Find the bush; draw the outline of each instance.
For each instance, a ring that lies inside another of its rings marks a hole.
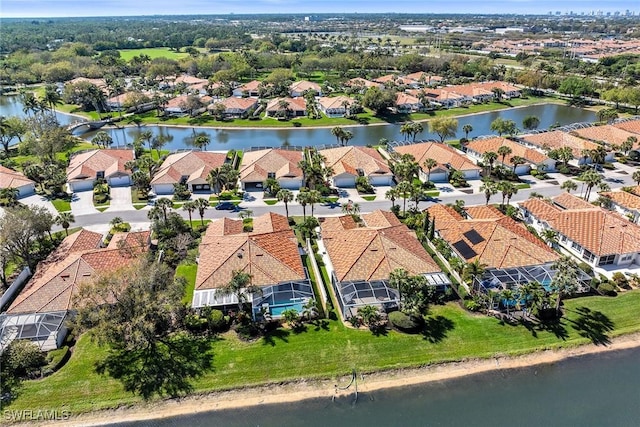
[[[470,311],[475,312],[479,311],[481,307],[479,303],[478,303],[474,300],[465,300],[464,303],[464,308]]]
[[[233,198],[233,194],[229,192],[224,192],[220,194],[218,198],[221,200],[227,201],[232,199]]]
[[[615,167],[612,163],[608,162],[607,162],[602,165],[604,169],[613,170],[615,170]]]
[[[627,289],[629,288],[629,283],[627,278],[624,274],[620,272],[617,272],[613,274],[612,279],[613,282],[617,287]]]
[[[208,324],[209,329],[213,332],[223,332],[227,330],[229,326],[230,317],[224,315],[224,313],[220,310],[215,309],[211,309],[206,317]]]
[[[105,204],[109,198],[109,195],[104,193],[96,194],[94,193],[93,199],[95,204]]]
[[[409,333],[416,333],[421,325],[420,324],[419,319],[409,316],[404,313],[400,311],[395,311],[388,314],[388,320],[393,327],[402,332]]]
[[[597,288],[598,292],[602,294],[602,295],[611,296],[615,296],[617,295],[615,285],[608,281],[604,282],[601,282]]]
[[[579,269],[586,273],[587,275],[591,276],[593,275],[593,271],[592,267],[588,264],[584,262],[580,262],[578,265]]]
[[[331,190],[329,187],[325,186],[322,186],[318,188],[318,190],[323,197],[327,197],[331,194]]]
[[[207,319],[200,316],[196,314],[189,314],[185,316],[184,323],[185,327],[190,331],[196,333],[201,333],[206,329],[207,325]]]
[[[58,349],[54,350],[47,353],[46,359],[48,363],[45,369],[45,373],[52,373],[56,371],[62,367],[66,362],[70,356],[70,351],[68,346],[64,346]]]
[[[293,122],[293,127],[301,127],[302,125],[302,123],[298,122]]]
[[[566,166],[562,166],[558,168],[558,172],[564,174],[570,174],[571,172],[571,170]]]

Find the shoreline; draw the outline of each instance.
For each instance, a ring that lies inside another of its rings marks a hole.
[[[187,129],[206,129],[220,131],[225,130],[238,131],[247,130],[253,131],[258,130],[266,130],[270,131],[281,130],[301,130],[324,129],[331,129],[335,127],[348,128],[352,128],[382,126],[401,126],[404,122],[391,123],[385,122],[375,122],[377,123],[363,124],[329,125],[311,126],[302,126],[298,127],[292,126],[288,127],[284,126],[226,126],[204,125],[164,124],[166,123],[144,123],[140,125],[133,124],[117,125],[115,126],[107,125],[102,128],[107,129],[119,129],[134,128],[138,127],[143,128],[151,126]],[[525,105],[521,105],[513,107],[505,106],[505,108],[448,116],[447,117],[457,119],[512,109],[518,109],[535,106],[551,104],[559,106],[560,102],[542,102]],[[416,120],[409,120],[415,122],[424,123],[438,117],[437,116]],[[86,120],[91,120],[89,119],[85,117]]]
[[[338,391],[335,385],[344,386],[348,381],[346,376],[338,379],[302,380],[285,383],[243,388],[165,400],[146,404],[135,405],[131,407],[91,412],[79,415],[63,422],[47,423],[43,425],[68,426],[95,426],[126,422],[143,421],[222,410],[238,409],[263,405],[299,402],[310,399],[341,397],[351,395],[353,390]],[[611,344],[607,346],[588,344],[551,350],[543,350],[518,356],[498,356],[482,359],[474,359],[430,365],[418,368],[412,368],[375,372],[364,375],[364,379],[358,384],[358,391],[364,393],[386,389],[391,389],[459,378],[494,371],[522,368],[555,363],[571,358],[640,347],[640,332],[612,338]]]

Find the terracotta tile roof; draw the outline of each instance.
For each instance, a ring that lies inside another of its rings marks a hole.
[[[640,119],[638,120],[631,120],[615,124],[613,126],[619,129],[636,134],[640,134]]]
[[[348,103],[348,107],[355,102],[352,98],[345,96],[338,96],[336,97],[323,97],[319,98],[318,103],[325,109],[340,109],[344,108],[343,103]]]
[[[610,198],[614,203],[624,208],[631,210],[640,210],[640,198],[637,194],[631,193],[624,191],[614,191],[610,192],[600,192],[599,195]]]
[[[247,98],[229,97],[214,103],[207,107],[209,109],[213,109],[216,104],[222,104],[226,110],[240,110],[245,111],[257,106],[258,102],[256,98]]]
[[[18,188],[27,185],[34,184],[34,182],[26,177],[21,173],[5,167],[0,165],[0,188]]]
[[[196,279],[196,290],[210,289],[222,287],[230,281],[234,271],[244,271],[252,276],[251,283],[258,286],[267,286],[289,280],[302,280],[306,278],[298,248],[297,240],[285,217],[271,213],[254,219],[254,232],[246,233],[234,226],[230,226],[229,222],[233,221],[242,225],[242,220],[217,220],[210,224],[205,235],[201,241],[199,263]]]
[[[351,216],[347,215],[348,216],[330,217],[325,218],[321,225],[321,228],[323,232],[339,231],[343,230],[347,230],[359,227],[359,224],[355,222]]]
[[[182,109],[184,104],[187,100],[189,95],[182,95],[175,97],[168,100],[164,107],[166,109],[164,110],[173,108],[174,109],[179,108],[177,109]]]
[[[238,87],[237,89],[239,89],[242,91],[252,92],[256,92],[260,86],[261,82],[257,80],[253,80]]]
[[[573,195],[566,192],[564,192],[552,198],[553,203],[564,209],[597,209],[596,206],[581,198]]]
[[[96,173],[104,170],[105,178],[119,174],[128,175],[132,172],[125,169],[124,165],[128,161],[134,160],[134,154],[133,150],[117,149],[104,149],[102,150],[93,150],[76,155],[71,158],[69,166],[67,168],[67,177],[68,181],[72,181],[88,179],[92,179],[96,177]]]
[[[322,228],[322,237],[336,274],[338,281],[373,280],[381,280],[388,279],[391,272],[397,268],[403,268],[413,275],[437,272],[441,270],[418,241],[414,233],[403,224],[384,228],[359,227],[346,229],[327,229],[323,223]]]
[[[106,248],[87,248],[95,243],[96,233],[86,232],[77,236],[72,235],[67,238],[69,242],[64,244],[41,264],[33,277],[11,305],[7,312],[11,314],[62,311],[73,309],[73,298],[77,293],[80,286],[99,274],[111,272],[130,265],[141,251],[145,250],[146,246],[140,247],[138,239],[131,239],[132,246],[130,251],[110,247]],[[123,240],[130,241],[126,235]]]
[[[469,213],[475,216],[471,219],[464,219],[449,207],[443,209],[435,205],[426,210],[435,218],[436,229],[441,238],[447,241],[457,253],[456,245],[466,245],[472,251],[458,254],[462,259],[470,262],[477,259],[491,268],[500,268],[519,267],[537,265],[555,261],[559,256],[543,242],[530,233],[524,226],[507,217],[494,208],[483,206],[468,208]]]
[[[521,139],[542,149],[547,146],[550,149],[555,149],[565,147],[571,148],[574,158],[578,159],[582,157],[582,150],[593,150],[599,147],[596,143],[583,139],[562,131],[554,130],[556,131],[544,132],[536,134],[519,136]]]
[[[439,164],[432,171],[439,169],[447,169],[445,164],[450,164],[454,169],[462,171],[477,170],[481,169],[463,154],[446,144],[434,143],[429,142],[399,146],[394,148],[394,151],[400,154],[410,154],[414,157],[426,174],[427,170],[423,167],[426,159],[431,158]]]
[[[421,91],[428,97],[433,99],[439,102],[443,102],[448,100],[457,101],[465,97],[446,88],[425,88],[418,91],[416,91],[415,95]]]
[[[398,218],[393,213],[388,211],[377,210],[370,213],[362,214],[361,217],[365,225],[370,228],[385,228],[397,226],[402,224]]]
[[[370,87],[380,87],[381,85],[380,83],[361,78],[355,78],[348,80],[345,84],[345,86],[362,86],[367,88]]]
[[[318,93],[321,91],[321,87],[318,83],[303,80],[302,81],[298,81],[294,82],[290,85],[290,91],[293,92],[299,92],[301,93],[305,91],[310,89],[313,90]]]
[[[169,155],[165,160],[151,182],[152,185],[157,184],[172,184],[180,182],[183,176],[187,176],[187,183],[193,183],[197,181],[201,183],[205,182],[211,170],[215,169],[223,165],[226,160],[226,154],[221,153],[198,151],[188,151]]]
[[[175,79],[174,84],[183,83],[190,86],[192,85],[201,84],[205,84],[209,83],[207,79],[203,79],[188,75],[181,75]]]
[[[306,111],[306,100],[301,97],[296,98],[276,98],[269,101],[266,107],[266,111],[273,112],[280,110],[279,105],[280,101],[286,101],[288,104],[288,108],[292,111]]]
[[[275,149],[262,150],[245,152],[239,169],[241,182],[261,182],[267,179],[269,171],[275,173],[276,179],[283,178],[303,178],[302,170],[298,167],[298,163],[303,159],[303,153],[298,151]]]
[[[113,235],[106,249],[119,249],[125,246],[131,248],[145,247],[149,245],[151,235],[150,231],[140,231],[136,232],[117,233]]]
[[[640,252],[640,227],[617,214],[598,207],[583,209],[563,209],[548,202],[538,199],[530,199],[520,204],[534,216],[540,220],[547,222],[549,226],[597,256]]]
[[[467,144],[467,149],[482,154],[491,151],[497,153],[499,147],[503,146],[508,146],[513,152],[505,159],[507,168],[511,166],[510,159],[515,156],[519,156],[522,157],[532,164],[538,164],[549,160],[549,157],[538,151],[528,148],[502,137],[494,137],[496,138],[480,139],[474,140]],[[496,161],[501,161],[502,157],[500,155]]]
[[[612,125],[603,125],[599,126],[594,126],[575,130],[574,132],[579,136],[594,141],[602,141],[608,144],[612,144],[619,145],[626,141],[629,137],[633,136],[638,137],[638,135]]]
[[[418,82],[422,79],[424,80],[426,84],[437,81],[442,81],[444,77],[442,77],[421,71],[405,75],[405,79],[410,80],[417,82]]]
[[[473,97],[488,96],[493,96],[493,92],[475,84],[468,84],[464,85],[446,86],[444,90],[468,97],[473,98]]]
[[[389,74],[387,75],[381,76],[374,79],[372,80],[375,82],[384,84],[385,83],[393,81],[397,81],[400,84],[402,84],[402,79],[397,75],[393,74]]]
[[[360,169],[364,172],[364,176],[381,175],[392,175],[391,170],[384,159],[376,149],[359,146],[349,146],[347,147],[340,147],[322,150],[318,152],[326,158],[325,163],[325,167],[331,167],[334,171],[334,177],[345,173],[357,176],[358,174],[357,170]]]
[[[400,106],[403,105],[409,104],[410,105],[414,105],[421,104],[420,100],[416,97],[404,92],[398,92],[396,95],[396,105]]]

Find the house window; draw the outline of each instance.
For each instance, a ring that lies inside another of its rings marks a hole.
[[[588,262],[592,262],[594,261],[596,257],[592,253],[587,250],[585,250],[583,254],[583,259],[584,259]]]
[[[267,177],[269,179],[275,179],[276,175],[275,172],[268,172]]]
[[[105,172],[103,171],[98,171],[96,174],[96,178],[99,179],[104,179],[105,176]]]
[[[189,176],[183,175],[180,180],[180,184],[184,184],[183,185],[187,183],[188,177]]]
[[[582,248],[578,243],[574,242],[571,243],[571,248],[578,252],[579,252],[583,249]]]
[[[625,262],[631,260],[634,256],[636,254],[624,254],[626,255],[622,255],[620,259],[620,262]]]
[[[600,258],[598,265],[600,266],[605,265],[609,265],[614,264],[615,259],[615,255],[607,255],[609,256],[604,256]]]

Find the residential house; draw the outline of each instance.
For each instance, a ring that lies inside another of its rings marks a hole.
[[[569,133],[557,130],[542,132],[534,134],[518,136],[517,142],[529,147],[545,151],[567,147],[571,149],[574,159],[577,159],[577,164],[580,165],[591,162],[591,158],[584,156],[586,150],[593,150],[598,149],[599,145],[591,141],[580,138]]]
[[[502,81],[488,81],[486,82],[475,83],[469,84],[475,87],[489,91],[493,93],[493,89],[498,89],[502,90],[502,98],[507,99],[521,97],[521,89],[515,85]]]
[[[241,272],[249,274],[251,285],[260,287],[263,292],[249,296],[254,317],[260,317],[266,312],[276,319],[281,317],[283,310],[294,309],[301,313],[305,301],[315,298],[307,271],[303,266],[296,236],[290,226],[286,217],[273,213],[267,213],[253,219],[253,231],[245,232],[242,221],[225,218],[212,221],[209,225],[199,247],[198,267],[193,298],[192,307],[197,308],[208,306],[218,307],[224,309],[237,309],[238,300],[236,295],[228,295],[220,293],[220,289],[230,282],[235,272]]]
[[[248,191],[259,189],[261,190],[263,182],[269,178],[273,178],[277,180],[281,188],[292,189],[298,189],[302,186],[304,175],[298,164],[304,157],[303,151],[296,151],[280,149],[263,149],[265,150],[249,151],[244,153],[241,164],[239,168],[239,179],[242,189]]]
[[[44,261],[40,263],[36,272],[0,319],[0,351],[14,339],[27,339],[35,343],[44,351],[55,349],[61,345],[67,333],[66,321],[70,315],[74,313],[76,307],[74,299],[80,287],[101,274],[112,272],[132,264],[140,253],[149,248],[149,231],[115,234],[107,247],[102,247],[102,234],[83,229],[66,237],[59,247]]]
[[[449,259],[458,258],[462,265],[476,261],[486,266],[484,275],[478,278],[475,284],[486,289],[495,288],[501,289],[533,281],[537,281],[548,285],[554,274],[550,267],[560,256],[540,239],[529,232],[525,226],[506,216],[493,206],[477,206],[465,208],[465,217],[451,207],[441,204],[435,204],[426,210],[435,223],[434,236],[442,239],[449,245],[451,256],[444,255]]]
[[[449,108],[459,107],[465,105],[468,101],[466,97],[457,93],[441,88],[424,88],[414,92],[408,91],[415,96],[418,96],[420,92],[422,92],[431,105],[440,106],[448,109]]]
[[[197,93],[202,95],[206,95],[207,91],[207,87],[209,86],[209,81],[206,79],[198,78],[194,76],[186,75],[182,75],[177,77],[174,81],[173,85],[183,84],[186,85],[187,92],[192,93]]]
[[[633,134],[640,140],[640,119],[635,119],[631,120],[625,120],[612,125],[617,128]],[[635,146],[634,149],[638,149],[638,145]]]
[[[309,91],[313,91],[315,96],[322,96],[322,90],[320,85],[314,82],[303,80],[294,82],[290,85],[290,96],[294,98],[304,96],[305,92]]]
[[[415,89],[420,88],[427,86],[437,85],[442,83],[443,79],[442,77],[421,71],[409,74],[407,74],[403,79],[406,83],[408,85]]]
[[[328,117],[343,117],[349,113],[349,107],[355,102],[352,98],[345,96],[339,96],[335,97],[323,97],[319,98],[318,103],[320,110]]]
[[[92,190],[96,179],[104,179],[108,185],[113,187],[122,186],[126,186],[131,184],[131,171],[125,168],[125,164],[129,161],[134,160],[134,154],[133,150],[118,149],[100,149],[79,153],[72,157],[67,168],[67,181],[70,190],[74,192]]]
[[[615,213],[593,205],[576,196],[564,192],[550,201],[533,198],[519,204],[526,222],[538,230],[543,231],[549,229],[557,232],[559,245],[578,258],[595,267],[606,267],[597,271],[606,271],[627,266],[637,261],[640,253],[640,226]]]
[[[252,110],[254,112],[258,105],[258,100],[255,98],[245,98],[229,97],[209,105],[207,109],[212,111],[218,103],[225,107],[224,117],[237,118],[246,118]]]
[[[351,79],[344,83],[344,88],[352,88],[359,89],[358,92],[363,93],[371,87],[375,87],[380,88],[384,87],[384,85],[380,83],[358,77]]]
[[[254,80],[239,86],[233,90],[233,96],[238,97],[259,97],[259,89],[261,82],[257,80]]]
[[[635,223],[640,223],[640,186],[636,186],[631,188],[620,191],[599,192],[600,196],[605,197],[611,200],[612,207],[619,213]]]
[[[267,104],[266,109],[266,117],[277,117],[283,114],[283,110],[285,110],[288,117],[301,117],[306,115],[307,109],[307,104],[305,98],[299,97],[301,98],[278,98],[270,100]],[[283,106],[286,102],[286,108]]]
[[[424,275],[430,285],[443,289],[450,283],[447,277],[426,251],[412,230],[398,220],[393,213],[378,210],[371,213],[361,215],[361,223],[356,223],[351,215],[325,218],[321,225],[321,238],[318,242],[318,247],[337,298],[342,316],[346,319],[357,314],[358,308],[368,305],[379,307],[387,311],[396,309],[401,300],[398,290],[389,287],[389,276],[395,269],[404,269],[409,275]]]
[[[418,97],[416,97],[404,92],[398,92],[396,95],[396,111],[400,113],[409,113],[422,111],[425,107]]]
[[[24,197],[35,193],[35,183],[21,173],[0,165],[0,189],[13,188],[18,190],[18,197]]]
[[[335,187],[355,187],[356,183],[356,178],[360,176],[366,177],[371,185],[376,186],[385,186],[392,185],[393,179],[393,175],[386,161],[376,149],[359,146],[347,146],[320,150],[319,153],[327,159],[324,162],[325,166],[332,169],[334,173],[330,179]]]
[[[501,146],[508,146],[512,151],[505,159],[504,166],[513,170],[513,165],[510,160],[516,156],[522,157],[526,160],[526,164],[518,165],[515,169],[515,174],[520,175],[529,174],[533,164],[537,167],[542,166],[545,171],[551,171],[555,170],[555,161],[539,151],[514,142],[508,139],[501,137],[493,137],[489,138],[484,138],[476,139],[468,143],[465,147],[467,154],[478,161],[484,162],[483,158],[483,154],[487,152],[492,152],[497,153]],[[502,157],[498,155],[497,163],[502,163]]]
[[[577,129],[573,132],[578,136],[596,142],[604,143],[610,146],[615,145],[619,146],[623,143],[630,137],[634,137],[639,140],[638,135],[615,126],[606,124],[608,125],[593,126]],[[609,152],[605,161],[613,161],[614,157],[614,152]],[[634,148],[638,147],[637,142]]]
[[[419,177],[421,181],[426,182],[428,178],[434,182],[447,182],[450,174],[453,169],[463,173],[466,180],[479,179],[480,177],[481,168],[474,163],[466,156],[449,145],[445,144],[429,142],[402,145],[399,145],[393,148],[394,152],[400,155],[409,154],[413,156],[420,167]],[[437,165],[429,171],[425,166],[426,159],[432,159],[436,161]]]
[[[224,164],[226,160],[226,153],[199,151],[187,151],[171,154],[165,159],[160,168],[155,174],[151,182],[152,191],[157,195],[164,194],[173,194],[175,184],[186,184],[189,190],[193,192],[204,191],[211,191],[210,185],[207,180],[211,170],[218,168]]]
[[[403,85],[405,84],[405,80],[397,75],[393,74],[388,74],[390,75],[386,75],[378,77],[373,79],[374,82],[381,84],[385,86],[392,85]]]
[[[466,84],[464,85],[447,86],[443,88],[444,90],[458,94],[462,97],[461,101],[465,103],[479,103],[492,101],[494,98],[494,93],[490,90],[488,90],[477,84]]]

